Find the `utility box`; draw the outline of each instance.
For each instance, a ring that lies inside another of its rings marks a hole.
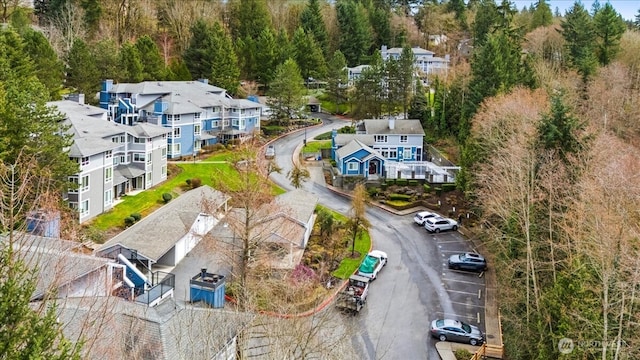
[[[210,306],[214,308],[223,308],[225,303],[225,276],[206,272],[208,269],[202,269],[200,273],[190,279],[190,301],[192,302],[203,301]]]

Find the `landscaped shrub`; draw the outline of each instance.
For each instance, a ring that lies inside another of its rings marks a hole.
[[[473,356],[473,354],[469,351],[466,349],[456,349],[454,353],[456,360],[467,360],[472,358]]]
[[[387,186],[391,186],[395,184],[395,179],[386,179],[385,182],[389,185]]]
[[[330,162],[333,167],[336,167],[337,163],[335,160],[331,160]]]
[[[125,226],[128,227],[134,224],[135,223],[135,219],[133,217],[129,216],[124,219]]]
[[[195,178],[191,179],[191,187],[194,189],[200,187],[202,184],[202,180],[199,178]]]
[[[192,179],[188,178],[190,179],[186,179],[186,182],[187,186],[189,186],[190,188]]]
[[[413,179],[409,180],[408,181],[408,185],[411,186],[416,186],[418,185],[418,181]]]
[[[129,215],[131,216],[129,217],[132,217],[136,222],[140,220],[142,216],[141,215],[140,213],[133,213]]]
[[[386,191],[386,190],[388,187],[389,186],[388,183],[385,182],[381,184],[381,189],[382,191]]]
[[[372,187],[367,189],[368,195],[372,197],[376,196],[380,193],[380,189],[375,187]]]
[[[407,179],[397,179],[396,181],[396,185],[401,186],[406,186],[408,182]]]
[[[436,193],[436,195],[440,196],[442,193],[442,189],[441,187],[437,187],[434,189]]]
[[[411,200],[411,196],[410,195],[394,193],[389,195],[389,200],[396,201],[409,201]]]
[[[423,184],[424,193],[425,192],[429,192],[431,191],[431,187],[427,184]]]
[[[169,193],[163,193],[162,196],[162,200],[165,202],[163,203],[167,203],[172,199],[172,195]]]
[[[456,184],[450,184],[446,183],[448,184],[443,184],[441,187],[443,192],[447,192],[454,191],[456,188]]]

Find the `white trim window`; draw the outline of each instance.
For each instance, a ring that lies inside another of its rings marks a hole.
[[[136,162],[145,162],[145,154],[139,153],[134,153],[133,156],[133,161]]]
[[[89,190],[89,175],[85,175],[82,177],[81,190],[83,192],[85,192]]]
[[[168,114],[167,116],[167,120],[169,123],[178,122],[181,120],[180,114]]]
[[[82,201],[81,205],[80,203],[79,209],[80,217],[85,217],[89,215],[89,199]]]
[[[374,135],[374,141],[377,143],[387,143],[388,140],[386,135]]]
[[[201,125],[199,124],[195,124],[194,127],[194,135],[196,136],[200,136],[201,134]]]
[[[112,167],[109,167],[105,168],[105,183],[108,183],[112,181],[113,179],[113,169]]]
[[[166,178],[167,176],[167,165],[162,165],[161,170],[161,178]]]
[[[400,143],[408,143],[408,136],[406,135],[400,135]]]
[[[105,152],[105,160],[107,160],[112,159],[113,155],[113,154],[112,150],[109,150]]]
[[[403,158],[406,159],[411,159],[412,155],[412,149],[410,148],[405,148],[403,151]]]
[[[173,131],[172,138],[180,138],[181,136],[181,128],[179,127],[175,127],[177,128],[173,128]]]
[[[178,144],[171,144],[172,149],[171,154],[174,155],[180,155],[181,153],[181,144],[177,143]]]
[[[211,123],[212,128],[215,128],[220,127],[220,120],[213,120]]]
[[[146,161],[147,165],[151,165],[152,161],[152,153],[150,152],[149,151],[146,155]]]
[[[194,114],[194,119],[196,122],[200,120],[201,116],[201,114],[202,113],[198,112]]]
[[[356,162],[349,162],[347,165],[347,170],[350,171],[357,171],[359,168],[359,164]]]
[[[89,165],[90,162],[90,158],[88,157],[82,157],[81,160],[81,166],[85,166]]]
[[[161,148],[161,159],[163,159],[163,160],[167,158],[167,148],[166,146]]]
[[[109,189],[105,191],[104,196],[104,205],[107,206],[111,205],[113,202],[113,190],[111,189]]]
[[[78,193],[79,185],[79,181],[78,176],[73,176],[69,177],[69,182],[71,183],[71,187],[69,187],[68,192],[68,193],[72,194],[76,194]]]
[[[147,187],[151,186],[152,182],[152,172],[147,172],[146,175],[146,185]]]

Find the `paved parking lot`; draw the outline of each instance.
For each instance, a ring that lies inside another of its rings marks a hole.
[[[445,232],[437,234],[431,234],[425,231],[425,236],[435,244],[440,255],[441,260],[441,279],[443,287],[451,300],[455,314],[441,313],[437,315],[446,318],[452,318],[464,321],[477,326],[484,331],[484,318],[485,314],[484,309],[484,298],[485,282],[483,274],[449,269],[447,265],[448,257],[454,254],[471,251],[475,252],[470,242],[457,232]]]

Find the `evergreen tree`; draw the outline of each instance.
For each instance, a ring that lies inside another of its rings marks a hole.
[[[593,47],[594,39],[595,38],[592,20],[588,13],[584,8],[581,3],[577,2],[572,7],[565,15],[565,20],[561,23],[562,31],[562,35],[565,40],[568,53],[568,58],[570,65],[574,67],[582,76],[584,81],[587,81],[590,76],[595,72],[597,66],[597,62]]]
[[[102,16],[102,9],[99,0],[80,0],[80,6],[84,11],[84,17],[83,19],[88,32],[90,38],[94,38],[98,31],[99,25],[100,20]]]
[[[371,43],[369,24],[363,7],[360,3],[353,0],[341,0],[336,4],[337,18],[340,31],[339,48],[346,58],[348,66],[356,66],[364,63]]]
[[[596,54],[601,65],[606,66],[611,62],[620,49],[620,40],[626,29],[625,23],[621,16],[617,13],[610,3],[607,3],[594,14],[594,29],[597,36]]]
[[[193,79],[185,62],[180,59],[175,59],[170,62],[168,69],[168,80],[175,81],[189,81]]]
[[[586,127],[586,123],[580,120],[572,114],[571,110],[564,103],[562,93],[556,93],[551,100],[551,110],[549,114],[544,115],[538,128],[539,142],[544,149],[553,149],[558,150],[563,160],[567,160],[569,154],[577,154],[584,150],[584,147],[588,144],[589,138],[582,135]]]
[[[64,65],[60,60],[48,41],[41,32],[26,28],[22,35],[24,42],[24,52],[30,56],[33,61],[34,71],[37,78],[49,91],[49,98],[52,100],[58,100],[60,97],[60,92],[64,78]]]
[[[293,59],[289,59],[277,67],[275,79],[271,83],[268,94],[269,98],[267,104],[272,110],[271,120],[285,125],[292,117],[300,117],[305,104],[304,98],[305,90],[303,84],[303,79],[297,64]]]
[[[373,6],[372,8],[368,9],[370,25],[373,31],[373,37],[371,42],[370,53],[377,51],[384,45],[392,46],[393,43],[391,25],[392,14],[388,8],[383,6]]]
[[[100,75],[94,58],[90,50],[84,41],[80,39],[76,39],[73,44],[67,56],[66,86],[74,89],[78,92],[89,95],[94,94],[99,91],[100,83]]]
[[[257,66],[257,73],[256,80],[261,84],[267,86],[274,79],[276,66],[281,63],[279,60],[279,48],[281,45],[276,39],[275,35],[271,29],[267,28],[261,34],[257,42],[257,50],[256,54]]]
[[[310,78],[323,78],[326,74],[326,64],[321,50],[316,43],[312,35],[308,34],[300,27],[296,31],[292,40],[292,45],[294,49],[294,58],[305,81],[310,80]]]
[[[379,52],[377,52],[374,57],[371,65],[363,70],[360,77],[357,78],[354,85],[354,92],[352,100],[353,103],[352,116],[357,119],[372,118],[379,118],[383,113],[383,105],[385,102],[386,93],[385,88],[385,72],[384,65]]]
[[[283,63],[288,60],[291,55],[293,51],[291,43],[288,35],[284,28],[281,28],[276,37],[276,41],[277,47],[275,52],[276,56],[275,63],[278,65]]]
[[[156,43],[148,35],[144,35],[136,40],[135,46],[139,53],[142,60],[143,74],[143,80],[163,80],[166,75],[165,65],[159,49]]]
[[[474,24],[473,22],[472,30],[473,42],[475,47],[479,47],[483,45],[488,35],[498,21],[499,16],[497,7],[494,0],[480,0],[478,4]]]
[[[213,66],[213,57],[210,51],[212,46],[213,38],[212,29],[202,20],[198,20],[191,28],[191,39],[189,45],[183,55],[183,60],[189,71],[189,72],[194,79],[202,79],[207,78],[211,74],[211,70]]]
[[[466,8],[464,0],[449,0],[446,5],[447,12],[452,12],[455,14],[455,18],[463,29],[466,29],[467,24],[466,19]]]
[[[319,47],[320,47],[325,58],[328,58],[329,54],[329,36],[321,12],[319,0],[310,0],[301,14],[300,21],[302,27],[306,33],[312,35]]]
[[[0,359],[25,359],[79,360],[81,346],[74,345],[62,336],[62,326],[58,321],[57,306],[56,302],[49,302],[47,307],[40,313],[31,307],[31,296],[36,292],[37,278],[36,274],[28,269],[23,260],[18,257],[18,253],[10,246],[3,246],[0,252],[0,308],[3,314],[0,320]],[[4,169],[0,169],[4,176],[8,175]],[[15,237],[14,233],[9,233],[10,238]]]
[[[94,44],[92,51],[92,56],[94,57],[96,66],[99,74],[99,79],[117,79],[121,73],[119,52],[120,50],[114,39],[104,39]]]
[[[120,52],[121,75],[119,79],[122,82],[138,83],[144,80],[143,66],[140,54],[135,45],[129,42],[127,42],[122,45]]]
[[[547,0],[538,0],[535,6],[535,11],[533,12],[533,16],[532,20],[531,29],[534,29],[538,27],[551,25],[553,18],[553,16],[550,8],[546,1]]]
[[[347,95],[348,72],[346,66],[346,60],[343,54],[338,50],[336,50],[328,65],[328,71],[326,91],[331,100],[336,106],[337,108],[346,101]]]
[[[258,76],[257,71],[258,66],[256,57],[257,53],[257,41],[264,30],[271,27],[271,22],[269,13],[264,0],[236,0],[229,4],[230,11],[229,24],[232,38],[234,42],[237,56],[239,60],[242,78],[249,80],[257,79]]]
[[[233,46],[231,38],[222,27],[220,23],[215,22],[212,28],[212,38],[210,51],[212,58],[210,73],[208,77],[214,85],[226,89],[229,94],[236,94],[238,88],[240,71],[238,65],[238,60],[233,50]]]
[[[633,24],[634,24],[636,29],[639,30],[640,30],[640,8],[635,16],[635,20]]]

